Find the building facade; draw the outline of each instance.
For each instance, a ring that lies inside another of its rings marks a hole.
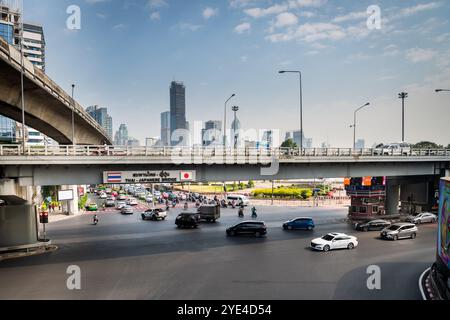
[[[351,197],[351,204],[349,208],[349,216],[353,219],[364,219],[377,216],[381,216],[386,214],[385,206],[386,192],[386,177],[358,177],[356,178],[348,178],[344,179],[345,188],[347,195]]]
[[[113,136],[112,131],[113,133],[113,128],[112,117],[108,115],[107,108],[96,106],[91,106],[86,109],[86,110],[90,116],[96,120],[105,130],[110,138],[112,139]]]
[[[217,144],[222,144],[222,135],[221,131],[222,127],[222,121],[216,120],[210,120],[206,122],[205,121],[205,126],[203,130],[202,131],[202,144],[203,146],[207,146]]]
[[[128,145],[128,138],[129,140],[128,134],[128,130],[126,125],[124,124],[120,124],[119,128],[116,132],[114,138],[114,143],[115,145],[124,146]]]
[[[358,139],[355,143],[355,148],[358,149],[364,149],[365,147],[365,140],[363,139]]]
[[[161,113],[161,144],[164,146],[169,146],[170,144],[171,130],[170,115],[170,111],[166,111],[166,112]]]
[[[43,29],[43,27],[38,25],[32,24],[24,23],[23,28],[24,55],[27,58],[38,68],[45,72],[45,39]]]
[[[186,89],[183,83],[176,81],[172,81],[170,88],[170,131],[171,137],[175,130],[180,129],[186,129]],[[182,141],[171,141],[171,144],[175,145]]]

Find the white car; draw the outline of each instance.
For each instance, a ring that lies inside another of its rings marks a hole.
[[[385,145],[380,144],[376,148],[375,146],[374,153],[376,155],[408,155],[413,154],[411,151],[411,145],[407,143],[403,142],[399,143],[392,143]]]
[[[124,201],[118,201],[116,205],[116,209],[120,210],[124,207],[126,206],[126,202]]]
[[[409,222],[416,224],[427,223],[425,222],[433,223],[437,221],[437,216],[431,213],[425,212],[426,213],[421,213],[415,216],[410,216],[406,218],[406,221]]]
[[[126,204],[132,206],[138,205],[138,201],[134,198],[130,198],[126,200]]]
[[[105,193],[101,193],[100,196],[101,199],[107,199],[107,194]]]
[[[312,240],[310,245],[312,249],[326,252],[330,250],[337,249],[342,249],[346,248],[350,250],[358,246],[358,241],[356,237],[344,234],[345,233],[330,233],[320,238],[317,238]]]

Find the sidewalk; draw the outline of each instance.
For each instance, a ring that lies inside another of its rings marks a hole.
[[[347,208],[350,204],[350,200],[335,200],[329,199],[316,201],[318,205],[314,205],[313,200],[308,200],[304,201],[298,200],[278,200],[274,199],[273,202],[273,206],[301,207],[315,207],[338,208]],[[252,205],[263,206],[272,206],[272,201],[269,199],[257,199],[251,198],[250,201]]]
[[[69,219],[75,217],[79,216],[85,213],[85,211],[83,210],[79,210],[79,213],[75,215],[67,215],[62,212],[58,211],[50,212],[48,217],[49,223],[56,222]]]

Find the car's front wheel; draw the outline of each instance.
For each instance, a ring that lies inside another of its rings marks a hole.
[[[312,226],[308,226],[307,229],[309,231],[310,231],[314,228]]]
[[[416,237],[416,233],[412,233],[411,235],[411,239],[415,239]]]
[[[323,248],[324,253],[325,252],[328,252],[330,250],[330,246],[329,245],[325,245]]]
[[[292,226],[288,226],[287,228],[288,230],[292,230],[293,229]]]
[[[355,249],[354,248],[354,244],[353,243],[349,243],[347,247],[349,250]]]

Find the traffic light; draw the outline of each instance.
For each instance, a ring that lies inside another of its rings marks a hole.
[[[39,213],[39,217],[40,223],[45,224],[49,223],[48,222],[48,212],[46,211],[42,211]]]

